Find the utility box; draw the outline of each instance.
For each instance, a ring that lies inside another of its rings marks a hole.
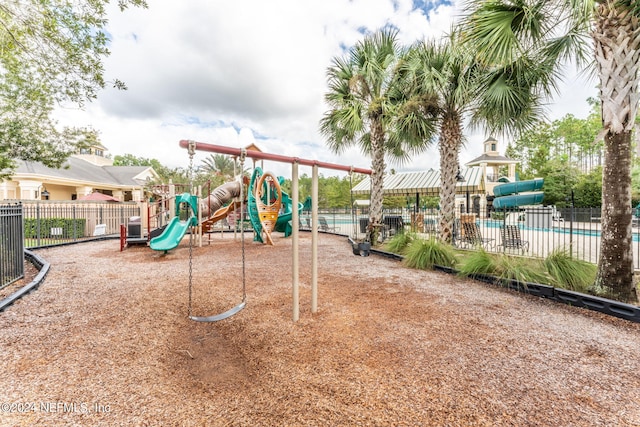
[[[127,233],[127,238],[142,238],[142,225],[140,216],[133,216],[129,218]]]

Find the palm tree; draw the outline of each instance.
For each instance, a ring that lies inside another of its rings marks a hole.
[[[429,118],[433,119],[439,131],[438,148],[439,146],[441,179],[440,186],[440,216],[439,237],[442,241],[451,243],[455,216],[455,193],[459,166],[458,153],[464,142],[463,131],[463,118],[470,108],[475,95],[474,91],[469,89],[474,86],[473,61],[468,60],[463,50],[453,42],[454,38],[438,41],[421,41],[410,48],[407,64],[412,83],[409,87],[411,99],[422,104]]]
[[[411,114],[398,114],[404,107],[403,89],[404,77],[400,71],[404,50],[397,42],[397,31],[387,28],[368,35],[354,46],[345,58],[334,58],[327,72],[329,89],[324,98],[331,109],[321,118],[320,129],[327,140],[328,146],[334,153],[340,153],[349,147],[358,145],[363,153],[371,157],[371,196],[368,241],[377,244],[378,228],[381,224],[383,200],[383,179],[386,166],[385,156],[400,162],[415,153],[426,148],[429,142],[428,135],[434,131],[427,122],[418,117],[413,117],[411,133],[400,129],[399,117],[409,117]]]
[[[463,127],[465,121],[469,120],[474,125],[481,126],[492,131],[498,128],[505,129],[513,132],[530,127],[533,119],[537,118],[537,114],[525,115],[519,114],[523,107],[522,100],[519,95],[523,90],[523,85],[527,87],[533,83],[527,79],[515,80],[506,75],[505,70],[497,67],[490,69],[475,61],[474,52],[462,43],[459,32],[453,30],[450,35],[440,41],[424,41],[417,43],[410,49],[406,63],[411,82],[409,99],[421,104],[425,119],[434,121],[434,125],[439,131],[438,148],[439,146],[441,179],[440,188],[440,219],[439,236],[440,240],[450,243],[452,239],[453,225],[455,217],[455,194],[459,168],[458,153],[464,142]],[[495,105],[496,100],[509,100]]]
[[[214,174],[221,177],[225,179],[233,179],[235,169],[233,160],[229,157],[225,155],[221,154],[211,154],[202,161],[203,164],[199,168],[204,172],[210,174]]]
[[[536,64],[544,64],[548,87],[552,87],[560,79],[562,68],[572,58],[580,65],[588,64],[594,66],[599,79],[604,143],[601,256],[598,265],[596,288],[603,289],[611,296],[625,300],[630,300],[633,288],[633,272],[631,190],[631,135],[638,108],[640,85],[640,2],[633,0],[471,0],[470,15],[463,21],[467,37],[477,47],[479,59],[487,64],[510,64],[516,62],[523,52],[538,54]],[[595,58],[589,53],[595,51]]]

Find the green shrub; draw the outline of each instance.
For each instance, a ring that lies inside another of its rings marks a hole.
[[[405,265],[411,268],[422,269],[431,269],[436,265],[448,267],[454,267],[457,261],[454,249],[450,246],[439,241],[433,237],[428,239],[417,238],[407,247],[404,261]]]
[[[573,258],[569,252],[565,249],[559,249],[552,252],[543,262],[546,269],[553,281],[553,285],[567,289],[586,293],[595,281],[597,270],[597,266],[585,261]]]
[[[417,234],[412,232],[407,232],[403,231],[396,234],[386,243],[385,248],[389,252],[401,254],[405,253],[408,246],[417,238]]]

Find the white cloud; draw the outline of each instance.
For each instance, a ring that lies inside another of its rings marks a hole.
[[[407,44],[419,39],[439,36],[449,31],[453,21],[460,14],[461,0],[448,3],[426,0],[424,9],[415,9],[413,0],[270,0],[219,1],[201,0],[179,1],[155,0],[147,10],[129,9],[122,14],[113,8],[108,29],[112,39],[110,47],[112,54],[105,63],[107,77],[125,80],[128,91],[106,90],[85,111],[61,110],[59,116],[61,123],[79,126],[91,125],[101,132],[102,141],[112,155],[128,153],[143,157],[154,158],[171,167],[188,167],[187,151],[178,147],[179,140],[186,139],[238,147],[254,142],[267,152],[369,168],[370,162],[356,147],[338,155],[329,152],[318,130],[318,123],[325,109],[323,98],[326,87],[325,72],[332,59],[362,38],[362,31],[373,31],[385,25],[392,25],[399,29],[401,42]],[[579,117],[586,116],[586,97],[595,95],[595,89],[579,80],[562,93],[553,107],[555,115],[572,112]],[[436,146],[427,153],[398,169],[438,168]],[[477,155],[486,136],[467,134],[468,144],[460,159],[464,163]],[[289,176],[290,165],[268,165],[274,172]],[[209,154],[198,152],[197,161]],[[334,175],[333,171],[324,171],[324,175]]]

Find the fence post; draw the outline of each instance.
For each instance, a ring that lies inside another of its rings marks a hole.
[[[572,189],[571,191],[571,209],[570,230],[570,252],[572,259],[573,257],[573,234],[574,214],[574,193]]]
[[[76,207],[74,204],[72,207],[72,214],[73,222],[72,220],[73,226],[73,239],[74,241],[77,240],[77,224],[76,211]]]
[[[21,203],[14,204],[0,205],[0,236],[3,236],[0,240],[0,290],[24,276],[24,254],[23,209]]]
[[[41,223],[40,208],[40,204],[38,201],[36,204],[36,238],[37,246],[41,246],[41,240],[40,242],[41,236]]]

